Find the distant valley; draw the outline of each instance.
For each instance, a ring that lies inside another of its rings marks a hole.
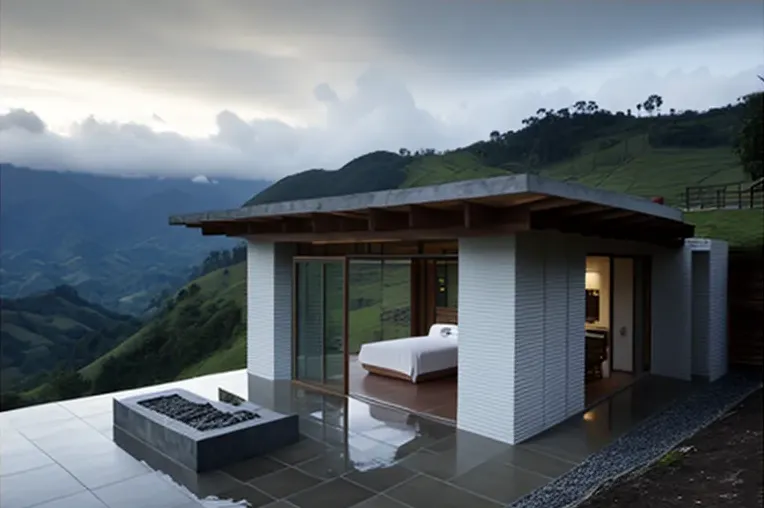
[[[221,180],[213,184],[195,183],[188,179],[127,178],[36,170],[0,163],[0,297],[19,298],[62,285],[72,286],[85,300],[125,314],[139,315],[146,311],[160,293],[174,290],[188,280],[193,266],[201,262],[211,250],[235,246],[235,241],[219,238],[203,238],[196,232],[171,227],[166,223],[169,214],[212,209],[237,207],[269,184],[264,181]]]

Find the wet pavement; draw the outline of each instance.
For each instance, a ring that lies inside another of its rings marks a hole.
[[[300,389],[288,382],[271,383],[247,375],[243,370],[179,382],[0,413],[0,505],[4,508],[119,508],[123,507],[170,508],[254,506],[311,508],[316,507],[351,508],[502,507],[560,476],[652,414],[658,412],[689,391],[691,384],[650,376],[582,415],[574,418],[521,445],[511,446],[461,431],[444,424],[390,408]],[[112,429],[112,399],[171,388],[182,388],[217,401],[221,389],[283,413],[298,413],[302,440],[270,455],[238,463],[213,472],[198,474],[183,468],[131,438]]]

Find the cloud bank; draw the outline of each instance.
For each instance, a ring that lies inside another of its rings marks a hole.
[[[277,119],[247,119],[227,109],[217,114],[215,132],[207,137],[194,138],[140,124],[100,121],[92,116],[74,124],[67,135],[54,133],[34,111],[16,109],[0,116],[0,160],[29,167],[115,174],[194,177],[198,176],[277,179],[292,173],[312,168],[338,168],[353,158],[371,151],[426,148],[444,149],[462,146],[487,137],[490,130],[518,129],[522,119],[541,107],[556,108],[567,106],[580,99],[595,100],[603,107],[615,111],[630,108],[653,92],[664,97],[664,109],[705,109],[734,102],[738,97],[762,87],[755,74],[764,74],[764,65],[731,75],[714,75],[705,67],[688,72],[675,70],[663,75],[652,72],[639,72],[607,81],[592,95],[561,86],[548,91],[499,94],[462,103],[449,115],[437,115],[423,108],[403,82],[380,70],[369,70],[357,78],[354,92],[344,97],[328,83],[320,83],[313,88],[313,99],[324,107],[324,121],[310,126],[294,126]]]

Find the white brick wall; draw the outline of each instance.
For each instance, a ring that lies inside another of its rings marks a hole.
[[[458,406],[457,423],[459,428],[505,442],[514,442],[514,401],[515,386],[514,365],[515,357],[514,346],[515,324],[514,298],[515,278],[515,236],[485,238],[465,238],[459,240],[459,295]]]
[[[727,323],[728,303],[728,243],[721,241],[713,240],[710,247],[709,272],[709,320],[708,343],[709,363],[708,372],[709,380],[713,381],[727,373],[728,365],[728,327]]]
[[[710,296],[709,291],[709,252],[692,252],[692,259],[692,376],[708,376],[709,357],[708,338],[710,320],[709,315]]]
[[[247,369],[250,374],[267,379],[290,379],[292,374],[292,259],[295,251],[293,245],[249,241],[247,249]]]
[[[582,240],[575,237],[567,237],[565,247],[568,269],[568,288],[567,311],[568,315],[567,340],[567,386],[566,413],[571,415],[583,410],[585,406],[585,341],[580,330],[585,329],[585,286],[586,256]]]
[[[584,408],[584,297],[585,255],[578,240],[564,235],[534,232],[517,236],[460,240],[459,301],[459,399],[457,423],[460,428],[510,443],[520,442],[552,426]]]
[[[654,253],[652,271],[652,297],[651,306],[652,318],[651,355],[651,373],[686,380],[691,380],[692,358],[691,274],[691,251],[686,247],[676,249],[662,249]]]

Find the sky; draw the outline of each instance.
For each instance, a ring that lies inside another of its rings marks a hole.
[[[449,149],[487,138],[490,131],[515,129],[538,108],[561,108],[580,100],[593,100],[612,111],[630,109],[654,92],[664,97],[664,109],[705,109],[734,102],[740,96],[762,88],[756,74],[764,75],[764,5],[760,0],[146,0],[3,0],[0,9],[0,161],[38,168],[104,173],[275,179],[310,168],[337,168],[368,151],[428,148]]]

